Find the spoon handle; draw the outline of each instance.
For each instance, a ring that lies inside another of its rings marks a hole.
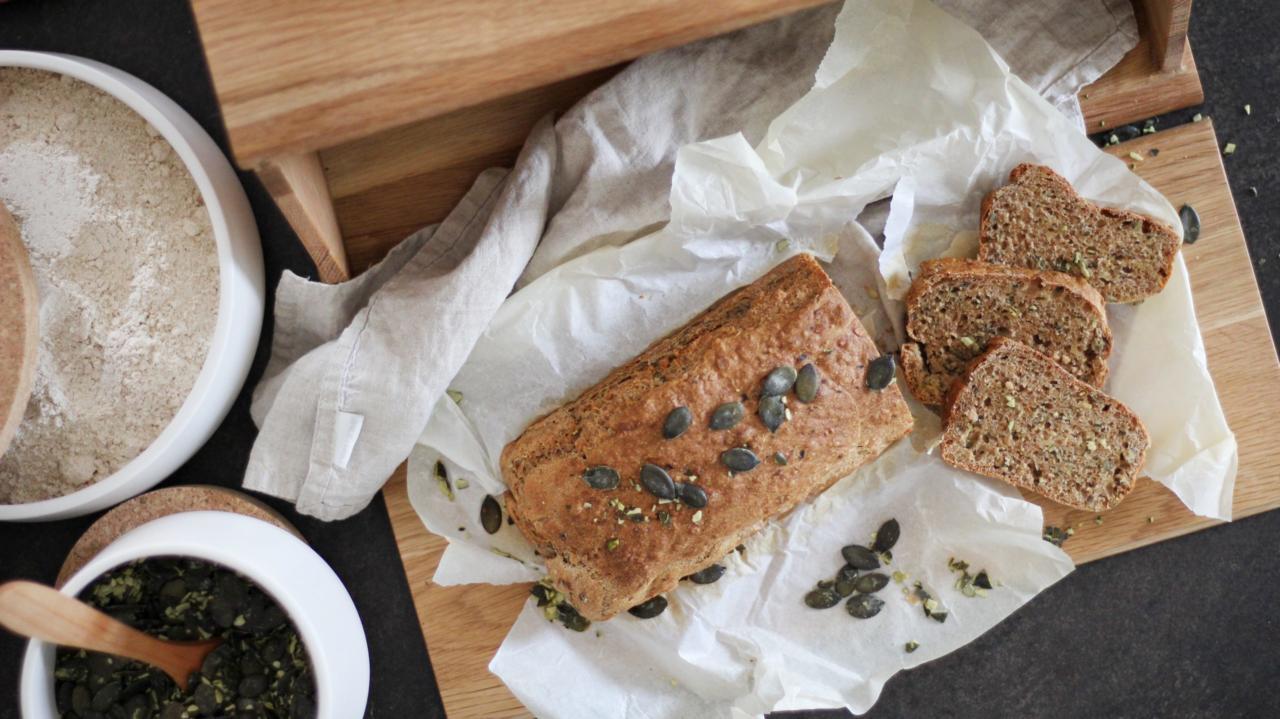
[[[133,628],[78,600],[45,585],[29,581],[15,580],[0,585],[0,624],[14,633],[64,646],[92,650],[138,660],[163,668],[169,666],[173,651],[168,644]]]

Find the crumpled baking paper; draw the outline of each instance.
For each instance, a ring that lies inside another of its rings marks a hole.
[[[776,119],[756,148],[735,135],[686,146],[677,156],[668,225],[625,246],[601,248],[550,270],[507,299],[451,386],[457,396],[440,400],[409,464],[409,497],[428,528],[450,540],[434,580],[441,584],[530,581],[542,576],[541,564],[512,525],[491,536],[478,526],[482,498],[504,492],[497,464],[502,447],[534,419],[567,401],[726,293],[800,250],[817,254],[875,338],[890,346],[900,330],[900,295],[909,273],[923,258],[971,247],[979,199],[1021,161],[1044,161],[1077,183],[1085,195],[1134,207],[1178,226],[1166,201],[1117,161],[1102,153],[1007,69],[979,35],[923,0],[854,0],[838,16],[835,37],[810,92]],[[951,469],[922,449],[937,430],[937,418],[915,406],[918,431],[876,461],[765,529],[725,562],[730,571],[713,586],[680,585],[664,615],[646,621],[624,615],[577,634],[548,622],[528,604],[490,666],[523,703],[539,716],[753,716],[772,710],[843,706],[865,712],[894,672],[936,658],[974,639],[1072,569],[1069,557],[1041,538],[1042,512],[1005,485]],[[1166,291],[1138,307],[1116,308],[1112,388],[1147,421],[1153,437],[1148,469],[1202,514],[1229,514],[1235,450],[1207,373],[1182,261]],[[818,612],[802,605],[803,594],[839,569],[842,544],[867,543],[878,525],[891,517],[903,526],[891,568],[908,576],[880,593],[887,605],[873,620],[854,620],[840,607]],[[946,563],[954,556],[986,570],[1000,584],[982,599],[962,596]],[[893,194],[883,252],[854,218],[870,203]],[[951,612],[946,624],[931,621],[901,591],[917,580]],[[1128,397],[1131,386],[1151,386],[1153,372],[1178,385],[1177,396]],[[438,459],[448,468],[453,499],[440,490],[434,469]],[[563,692],[565,676],[574,676],[574,692]]]

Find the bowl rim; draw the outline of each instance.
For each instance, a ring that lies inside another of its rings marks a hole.
[[[123,534],[105,547],[69,578],[57,591],[74,598],[95,580],[110,571],[129,563],[163,557],[183,557],[218,565],[247,579],[272,598],[285,613],[307,651],[307,656],[311,669],[318,717],[326,717],[326,710],[336,705],[335,682],[340,680],[329,656],[323,653],[322,629],[304,610],[305,604],[276,577],[217,544],[186,535],[177,535],[161,545],[149,544],[120,547],[120,540],[152,524],[173,524],[185,520],[244,523],[245,528],[277,535],[287,545],[297,549],[327,571],[350,607],[364,641],[366,659],[368,655],[367,640],[362,621],[346,587],[323,558],[307,543],[286,531],[257,518],[219,510],[196,510],[159,517]],[[28,664],[42,661],[42,652],[51,651],[56,664],[56,645],[32,638],[24,652],[19,687],[19,701],[25,709],[29,698],[24,694],[42,686],[54,687],[51,674],[46,682],[42,671],[39,685],[29,685],[26,673],[40,668]]]
[[[236,287],[237,274],[243,274],[237,263],[228,212],[213,178],[193,143],[166,113],[176,111],[184,114],[192,126],[205,132],[185,110],[170,101],[172,107],[163,109],[130,83],[136,83],[167,100],[167,96],[140,79],[122,70],[90,59],[59,53],[0,49],[0,68],[27,68],[69,76],[90,85],[123,103],[150,124],[177,154],[198,189],[209,217],[216,249],[219,270],[217,318],[200,371],[178,410],[143,451],[103,479],[70,493],[32,502],[13,504],[0,503],[0,521],[18,521],[64,516],[137,482],[143,482],[128,496],[135,496],[165,479],[167,474],[158,476],[147,482],[142,478],[158,463],[167,458],[174,445],[195,420],[216,390],[217,378],[224,370],[232,338],[235,304],[244,302],[245,291]],[[206,132],[206,138],[235,177],[229,162]],[[262,297],[263,278],[257,277],[256,282]],[[261,324],[254,333],[256,346]],[[235,394],[244,386],[242,379]]]

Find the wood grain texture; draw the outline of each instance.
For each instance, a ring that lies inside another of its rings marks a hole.
[[[0,456],[6,451],[23,417],[31,395],[37,361],[39,305],[38,291],[26,247],[21,238],[17,223],[4,205],[0,202]]]
[[[1158,70],[1153,61],[1150,41],[1145,37],[1115,66],[1095,82],[1083,88],[1078,96],[1087,132],[1094,133],[1204,102],[1204,95],[1194,58],[1187,40],[1183,38],[1184,60],[1181,66],[1164,71]]]
[[[1146,31],[1145,35],[1151,39],[1150,48],[1150,55],[1156,70],[1161,71],[1175,70],[1181,67],[1185,56],[1184,50],[1190,18],[1192,0],[1137,0],[1134,7],[1141,10],[1139,19]]]
[[[234,154],[241,167],[253,167],[268,157],[309,152],[602,68],[654,51],[744,27],[815,4],[823,0],[721,0],[712,3],[677,0],[439,0],[432,2],[321,0],[193,0],[193,8]]]
[[[1189,124],[1108,149],[1121,158],[1133,150],[1146,157],[1134,170],[1166,195],[1174,206],[1192,203],[1201,215],[1203,230],[1199,241],[1183,250],[1190,272],[1198,318],[1203,332],[1210,368],[1230,425],[1239,442],[1240,460],[1234,498],[1237,519],[1280,506],[1280,448],[1274,444],[1273,416],[1280,411],[1280,368],[1222,164],[1211,122]],[[455,718],[529,716],[487,666],[527,596],[528,585],[439,587],[430,581],[446,542],[427,531],[408,502],[403,466],[390,481],[384,495],[448,715]],[[1170,492],[1152,481],[1141,481],[1131,495],[1097,525],[1094,513],[1071,510],[1031,496],[1044,509],[1046,524],[1076,529],[1064,548],[1078,562],[1084,563],[1212,526],[1215,522],[1192,516]],[[1148,156],[1151,149],[1159,149],[1157,157]]]
[[[351,275],[344,242],[336,219],[328,185],[318,156],[315,152],[296,155],[279,156],[263,161],[256,172],[315,263],[321,280],[328,283],[336,283],[349,279]]]

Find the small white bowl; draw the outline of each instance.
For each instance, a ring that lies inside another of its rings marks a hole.
[[[249,579],[274,598],[291,620],[308,652],[316,688],[317,719],[351,719],[363,716],[368,692],[370,675],[368,649],[361,621],[347,591],[329,566],[307,545],[288,532],[260,520],[228,512],[203,511],[174,514],[151,521],[117,538],[70,578],[60,591],[74,597],[95,579],[111,569],[139,559],[164,556],[192,557],[233,569]],[[55,646],[31,639],[25,654],[20,683],[21,715],[26,719],[57,719],[54,673]]]
[[[223,420],[243,386],[257,348],[265,304],[265,285],[261,245],[252,209],[231,164],[203,128],[177,104],[150,85],[125,72],[91,60],[62,54],[0,50],[0,67],[34,68],[70,76],[101,89],[133,109],[157,130],[180,157],[195,182],[208,210],[216,243],[220,269],[218,317],[209,350],[195,384],[179,410],[150,446],[112,475],[75,492],[47,500],[21,504],[0,505],[0,521],[50,520],[86,514],[118,503],[158,484],[194,455]]]

